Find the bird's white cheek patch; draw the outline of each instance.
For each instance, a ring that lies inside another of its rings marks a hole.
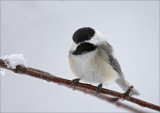
[[[100,43],[105,41],[105,40],[104,36],[100,33],[101,32],[95,31],[95,33],[93,37],[89,40],[85,41],[86,42],[91,43],[95,45],[99,44]]]
[[[74,42],[73,42],[70,50],[73,51],[75,51],[79,44],[77,44]]]

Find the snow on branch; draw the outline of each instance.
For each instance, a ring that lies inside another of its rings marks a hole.
[[[4,60],[5,63],[8,69],[9,68],[15,69],[17,65],[26,66],[26,61],[23,56],[23,54],[13,54],[9,55],[6,55],[0,58],[3,60]]]
[[[76,83],[73,87],[71,80],[68,80],[63,78],[57,77],[49,73],[36,69],[28,67],[26,67],[26,62],[22,55],[13,55],[5,57],[4,56],[1,60],[0,58],[0,67],[3,68],[10,70],[16,73],[29,75],[30,76],[38,78],[45,80],[49,82],[53,82],[58,84],[61,85],[67,86],[67,87],[76,89],[80,91],[84,92],[102,99],[105,100],[106,100],[112,103],[116,103],[116,105],[117,105],[135,112],[143,112],[138,110],[127,105],[125,105],[117,101],[115,102],[113,98],[105,96],[108,95],[119,98],[121,100],[126,100],[141,106],[149,108],[153,110],[160,111],[160,106],[155,105],[144,101],[133,97],[127,96],[127,99],[126,96],[122,93],[121,93],[107,89],[103,88],[102,89],[100,93],[101,94],[97,94],[96,89],[98,87],[88,84],[80,83]],[[131,87],[128,91],[129,91],[133,88]]]

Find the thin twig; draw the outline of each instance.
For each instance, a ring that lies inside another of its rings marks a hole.
[[[15,68],[17,69],[6,68],[8,67],[6,66],[4,61],[1,58],[0,61],[0,67],[8,69],[17,73],[24,74],[34,77],[39,78],[45,80],[49,82],[52,82],[62,85],[72,88],[73,88],[72,83],[72,81],[70,80],[65,79],[57,77],[46,72],[43,72],[43,71],[31,68],[25,67],[19,65]],[[145,107],[149,108],[153,110],[160,111],[160,106],[155,105],[144,101],[133,97],[128,96],[126,99],[125,96],[123,93],[121,93],[107,89],[102,88],[101,92],[99,93],[104,94],[105,94],[120,98],[122,100],[126,100],[139,105],[143,107]],[[97,94],[96,92],[96,88],[98,88],[89,84],[80,83],[76,83],[74,86],[75,88],[79,90],[84,90],[82,91],[91,93],[92,92],[93,94]]]

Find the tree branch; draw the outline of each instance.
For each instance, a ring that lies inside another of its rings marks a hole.
[[[68,87],[73,88],[72,83],[72,81],[70,80],[65,79],[57,77],[53,75],[52,75],[49,73],[36,69],[31,68],[29,67],[25,67],[18,65],[17,64],[16,69],[8,68],[7,67],[5,64],[5,63],[1,58],[0,61],[0,67],[10,70],[16,73],[29,75],[30,76],[38,78],[45,80],[49,82],[53,82],[59,84],[59,85],[63,85]],[[102,89],[99,95],[97,96],[100,97],[100,96],[104,98],[104,95],[102,94],[105,94],[120,98],[122,100],[126,100],[139,105],[143,107],[145,107],[149,108],[153,110],[160,111],[160,106],[155,105],[144,101],[133,97],[128,96],[130,97],[125,98],[125,95],[122,93],[121,93],[107,89],[102,88]],[[93,86],[89,84],[79,83],[77,83],[74,85],[75,89],[85,92],[86,92],[92,95],[97,95],[96,90],[97,87]]]

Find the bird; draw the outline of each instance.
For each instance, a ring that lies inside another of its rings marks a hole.
[[[72,80],[72,86],[81,80],[85,82],[90,83],[96,83],[100,84],[97,87],[96,92],[99,93],[104,85],[108,85],[114,82],[116,82],[126,93],[130,86],[131,86],[127,80],[126,80],[122,71],[119,63],[117,59],[115,58],[113,48],[107,41],[103,35],[97,30],[94,29],[90,27],[84,27],[77,29],[73,34],[72,39],[73,41],[68,54],[70,68],[73,73],[77,78]],[[126,94],[130,96],[135,95],[139,95],[139,93],[134,87],[129,94]]]

